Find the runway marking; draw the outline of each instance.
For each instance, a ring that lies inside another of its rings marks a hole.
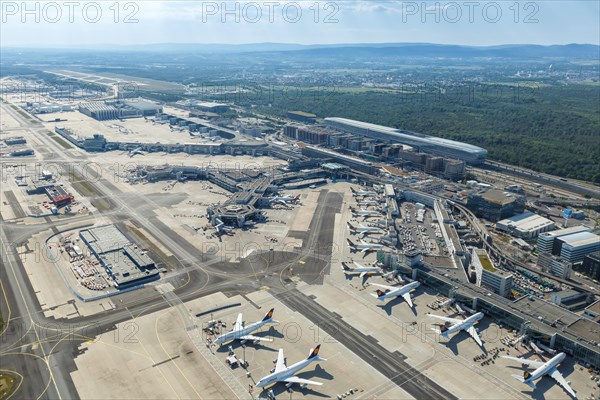
[[[2,291],[5,303],[8,311],[8,315],[5,321],[4,322],[5,326],[4,326],[2,331],[0,331],[0,336],[2,336],[8,328],[9,324],[11,320],[11,310],[6,293],[4,289],[4,286],[2,281],[0,278],[0,288]]]
[[[15,270],[14,266],[9,257],[7,257],[6,260],[11,269],[24,304],[27,312],[31,320],[32,325],[35,325],[35,322],[31,316],[32,315],[24,295],[23,290],[20,285]],[[60,392],[54,378],[52,370],[49,365],[49,359],[42,345],[41,347],[42,353],[48,369],[50,374],[50,379],[54,384],[55,389],[59,399],[62,399]],[[0,238],[0,244],[3,248],[8,249],[2,235]],[[34,331],[38,342],[42,343],[41,342],[39,335],[36,329],[34,327]],[[5,234],[4,230],[0,230],[1,234]]]
[[[178,399],[182,399],[181,398],[175,389],[168,380],[163,373],[160,368],[157,368],[158,371],[169,386],[175,395]],[[135,332],[132,334],[134,334],[138,342],[142,347],[144,351],[147,355],[150,360],[151,360],[152,364],[156,364],[155,360],[152,357]],[[128,308],[126,306],[126,309],[129,313],[131,317],[131,321],[135,321],[136,317],[132,314]]]
[[[158,323],[160,318],[165,315],[173,309],[169,308],[155,318],[155,333],[158,341],[163,351],[168,357],[172,357],[166,350],[163,345],[158,332]],[[203,397],[199,393],[194,386],[189,380],[183,371],[179,367],[176,362],[174,358],[171,358],[173,364],[189,385],[196,394],[199,399]],[[179,355],[175,356],[179,358]]]
[[[41,360],[45,363],[48,370],[49,372],[50,370],[49,366],[48,364],[44,358],[32,353],[25,352],[21,352],[15,353],[16,352],[13,352],[9,353],[3,353],[3,355],[10,355],[25,356],[29,356],[40,359]],[[51,381],[54,382],[54,380],[51,374],[50,374],[47,382],[46,385],[42,391],[36,399],[40,399],[46,392],[47,391]],[[23,380],[24,382],[24,377]]]

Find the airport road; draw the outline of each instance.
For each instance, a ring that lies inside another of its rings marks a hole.
[[[292,310],[299,312],[316,324],[334,339],[338,341],[352,351],[377,370],[416,399],[456,399],[455,396],[411,366],[405,360],[405,356],[398,352],[392,353],[377,343],[374,338],[366,336],[348,324],[338,315],[328,310],[296,289],[292,289],[282,294],[275,294],[275,297]]]
[[[4,230],[4,224],[0,225],[0,245],[2,249],[2,257],[0,261],[0,279],[2,279],[2,294],[6,301],[2,310],[4,316],[8,316],[5,322],[6,328],[2,335],[0,342],[2,349],[1,355],[4,363],[5,356],[11,361],[17,362],[19,373],[24,376],[24,380],[20,396],[25,395],[31,398],[61,398],[60,394],[70,391],[66,386],[71,381],[63,376],[65,371],[61,369],[56,370],[51,367],[50,358],[53,348],[46,340],[39,328],[39,321],[37,317],[40,307],[32,287],[22,267],[21,261],[15,250],[14,246],[10,245]],[[66,387],[59,387],[62,383]],[[5,352],[4,346],[8,346]]]

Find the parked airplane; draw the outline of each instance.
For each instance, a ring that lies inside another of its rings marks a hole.
[[[294,196],[290,195],[286,195],[288,196],[275,196],[270,198],[271,203],[279,203],[285,205],[291,204],[295,204],[299,203],[301,196],[301,195]]]
[[[221,219],[217,218],[216,220],[217,224],[214,227],[218,235],[229,234],[233,233],[234,228],[225,225]]]
[[[364,197],[375,196],[377,195],[377,193],[373,191],[357,190],[353,188],[351,188],[352,192],[354,196]]]
[[[280,382],[285,382],[288,389],[295,383],[299,383],[303,388],[309,384],[322,386],[322,383],[296,377],[295,374],[309,365],[314,362],[326,361],[327,360],[318,356],[320,345],[315,348],[311,349],[308,358],[298,362],[288,367],[286,367],[283,349],[279,349],[279,352],[274,371],[261,379],[256,383],[256,387],[263,387]]]
[[[362,207],[363,206],[376,206],[380,203],[374,200],[361,200],[363,201],[359,201],[357,204]]]
[[[483,312],[479,312],[463,320],[429,314],[427,314],[431,317],[437,318],[452,324],[449,328],[444,324],[440,325],[440,330],[434,329],[433,330],[440,334],[443,338],[449,339],[449,335],[457,332],[463,330],[470,334],[479,346],[483,347],[481,339],[475,327],[473,326],[475,322],[481,320],[484,316]]]
[[[524,371],[523,378],[519,375],[511,375],[515,378],[524,383],[533,389],[536,388],[535,380],[547,375],[552,378],[569,393],[572,397],[576,398],[576,394],[570,385],[570,382],[566,381],[562,374],[558,371],[557,367],[566,357],[565,353],[560,353],[546,362],[540,362],[527,359],[508,356],[502,356],[502,358],[512,360],[536,369],[532,372]]]
[[[379,267],[365,267],[355,262],[354,263],[356,268],[349,267],[345,262],[342,262],[342,267],[346,275],[351,274],[361,274],[359,275],[362,279],[365,275],[377,274],[381,274],[383,271],[383,269]]]
[[[264,317],[262,320],[254,323],[245,327],[243,326],[242,313],[239,313],[236,321],[233,330],[218,337],[214,342],[214,343],[218,345],[235,340],[241,340],[243,344],[247,341],[251,341],[255,344],[261,341],[271,342],[272,339],[251,335],[251,333],[261,328],[267,324],[277,323],[278,321],[271,319],[275,308],[272,308]]]
[[[372,283],[371,285],[379,287],[385,290],[383,291],[379,289],[371,295],[381,301],[385,301],[386,299],[393,298],[401,296],[412,309],[413,305],[412,300],[409,292],[420,286],[420,282],[414,281],[401,287],[395,287]]]
[[[346,239],[349,245],[351,251],[355,252],[359,251],[362,253],[376,251],[383,248],[384,247],[382,244],[370,243],[365,242],[361,239],[360,244],[353,243],[350,239]]]
[[[379,212],[374,210],[366,210],[361,208],[357,212],[356,210],[352,210],[352,211],[355,216],[362,216],[364,220],[365,219],[371,217],[380,217],[383,215]]]
[[[137,147],[129,152],[129,154],[128,154],[130,158],[137,154],[144,155],[144,153],[142,151],[142,147]]]
[[[377,227],[366,227],[361,224],[360,223],[358,227],[354,226],[349,222],[347,222],[347,224],[352,233],[360,233],[363,237],[370,234],[384,234],[387,232],[381,228]]]

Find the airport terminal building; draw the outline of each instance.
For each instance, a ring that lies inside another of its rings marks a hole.
[[[482,164],[485,160],[487,156],[487,150],[474,145],[428,135],[374,124],[342,118],[333,117],[324,119],[326,125],[330,127],[359,135],[366,136],[375,139],[383,140],[408,145],[417,149],[422,152],[462,160],[473,165]]]
[[[484,312],[488,317],[500,320],[504,324],[555,350],[567,353],[585,365],[600,369],[600,348],[598,344],[598,323],[590,320],[554,304],[532,296],[523,296],[516,300],[512,301],[495,294],[490,294],[486,288],[479,288],[463,282],[459,279],[446,276],[432,266],[423,263],[413,270],[413,277],[452,299],[460,303],[466,304],[475,310]]]

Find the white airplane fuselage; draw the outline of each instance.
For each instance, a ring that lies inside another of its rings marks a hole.
[[[467,318],[462,322],[450,327],[446,331],[441,333],[442,337],[448,338],[452,334],[456,333],[462,330],[467,329],[471,326],[476,322],[482,319],[485,315],[481,312],[479,312]]]
[[[376,196],[377,194],[376,192],[370,191],[361,191],[363,190],[354,192],[354,195],[358,197],[367,197]]]
[[[315,361],[319,361],[318,357],[310,359],[305,359],[294,364],[281,371],[272,373],[259,380],[255,387],[263,387],[282,381],[308,366],[310,364]]]
[[[214,343],[220,345],[227,342],[240,339],[243,336],[245,336],[261,328],[267,324],[272,323],[271,319],[266,321],[259,321],[251,324],[237,331],[231,331],[224,334],[220,336],[216,339]]]
[[[530,376],[530,377],[524,380],[525,383],[533,382],[547,374],[565,359],[566,356],[565,353],[560,353],[551,359],[546,362],[541,366],[533,371]]]
[[[359,250],[374,250],[383,248],[383,245],[379,244],[374,244],[370,243],[372,244],[357,244],[355,247]]]
[[[356,227],[350,226],[350,229],[355,233],[364,234],[362,235],[371,234],[382,234],[386,232],[381,228],[377,227],[360,227],[362,226]]]
[[[344,273],[347,274],[352,274],[373,273],[382,273],[383,269],[380,267],[369,267],[359,266],[361,267],[352,268],[348,267],[344,268]]]
[[[420,286],[420,282],[416,281],[415,281],[396,289],[398,290],[393,290],[389,292],[384,295],[377,298],[378,300],[383,301],[387,299],[402,296],[407,293]]]
[[[356,215],[364,217],[380,217],[381,215],[381,213],[374,211],[365,211],[361,210],[356,213]]]
[[[359,233],[367,234],[372,233],[376,234],[380,234],[384,233],[383,229],[375,227],[368,227],[364,228],[358,228]]]

